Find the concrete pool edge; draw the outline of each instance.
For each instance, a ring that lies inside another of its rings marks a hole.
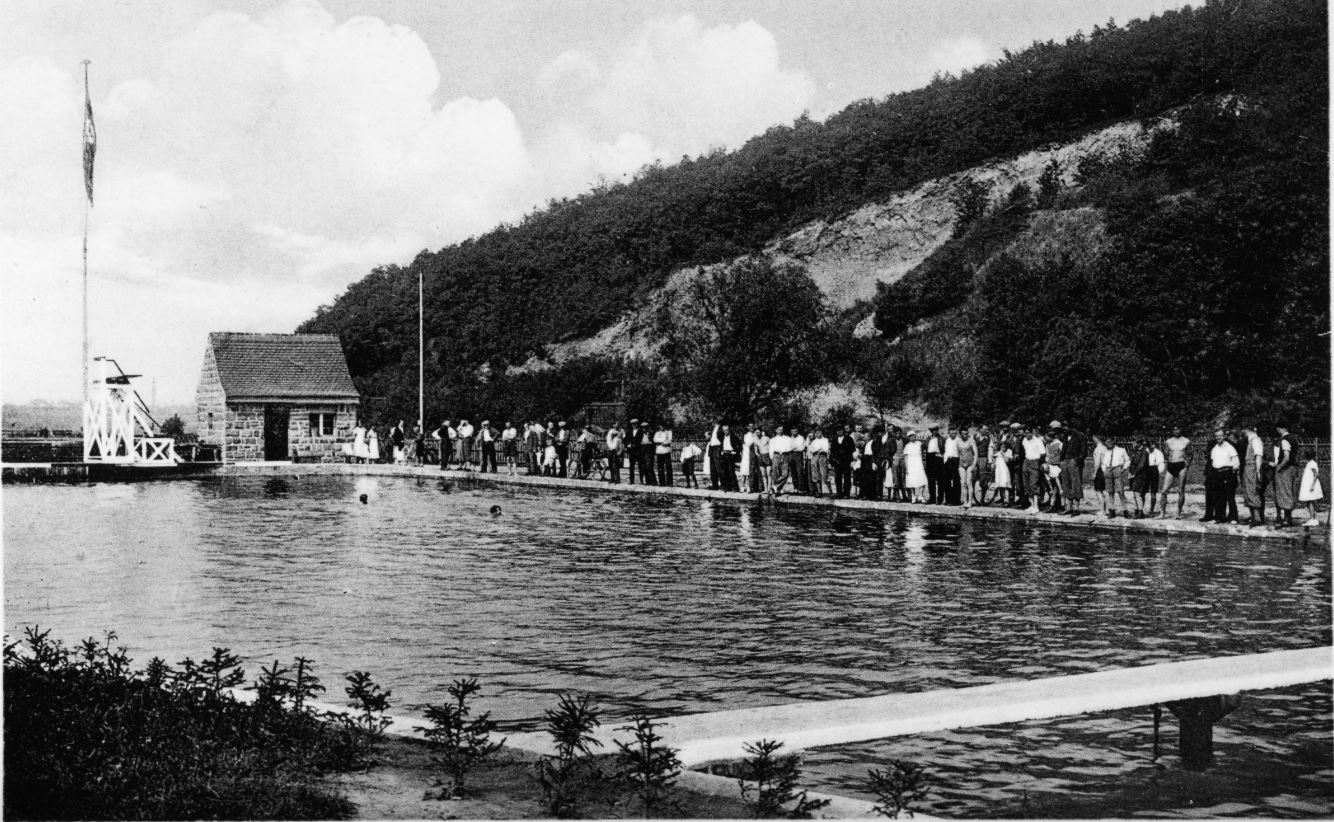
[[[1187,534],[1241,538],[1327,543],[1329,524],[1308,528],[1275,529],[1270,526],[1251,528],[1244,525],[1207,523],[1180,519],[1108,519],[1090,514],[1073,517],[1057,514],[1032,514],[1009,508],[937,506],[853,499],[836,499],[799,495],[783,495],[776,498],[765,496],[764,501],[779,505],[915,514],[928,517],[1036,523],[1086,529],[1104,533]],[[754,502],[761,495],[678,487],[667,487],[517,474],[490,473],[380,464],[352,464],[232,463],[219,468],[215,474],[227,476],[252,474],[297,477],[312,475],[384,476],[559,488],[564,489]]]

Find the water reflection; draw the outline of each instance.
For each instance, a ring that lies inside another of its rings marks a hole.
[[[452,677],[475,674],[483,681],[485,706],[509,727],[531,727],[560,691],[584,690],[604,701],[611,722],[637,709],[663,714],[948,687],[1329,642],[1330,564],[1327,553],[1246,541],[1135,537],[1005,523],[968,522],[718,501],[483,487],[418,480],[290,476],[129,485],[10,487],[4,492],[6,628],[41,622],[71,641],[114,627],[141,662],[156,654],[173,661],[225,644],[258,664],[299,654],[313,658],[327,685],[352,668],[368,669],[409,708],[441,699]],[[1077,718],[1006,729],[975,729],[813,754],[811,766],[820,783],[851,791],[870,765],[889,754],[923,761],[949,785],[927,810],[956,814],[990,814],[1028,790],[1104,793],[1154,772],[1142,763],[1144,713]],[[1329,702],[1304,693],[1264,702],[1251,721],[1229,718],[1227,744],[1284,756],[1314,731],[1328,742]],[[1266,794],[1266,814],[1328,799],[1329,781],[1314,764],[1298,776],[1318,775],[1307,790]]]

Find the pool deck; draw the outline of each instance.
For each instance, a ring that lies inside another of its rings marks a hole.
[[[1326,547],[1329,543],[1329,525],[1276,529],[1269,525],[1252,528],[1241,524],[1202,523],[1188,513],[1184,519],[1144,519],[1108,518],[1098,515],[1031,514],[1011,508],[942,506],[785,494],[774,496],[678,487],[668,487],[527,475],[453,470],[442,471],[437,468],[380,464],[353,464],[231,463],[219,469],[218,473],[226,475],[256,474],[295,477],[316,475],[388,476],[607,492],[755,502],[758,498],[776,505],[900,513],[950,519],[1026,522],[1091,530],[1097,532],[1172,535],[1226,536],[1247,539],[1287,541],[1298,545],[1313,543]]]

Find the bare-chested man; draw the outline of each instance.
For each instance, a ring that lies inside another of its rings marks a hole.
[[[1166,454],[1166,470],[1161,491],[1163,504],[1161,516],[1166,519],[1169,502],[1169,491],[1175,486],[1178,491],[1178,506],[1177,519],[1183,516],[1185,496],[1185,478],[1193,453],[1191,440],[1182,434],[1182,429],[1177,425],[1172,431],[1172,436],[1165,440],[1164,447]]]

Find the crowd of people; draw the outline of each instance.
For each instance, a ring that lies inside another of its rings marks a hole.
[[[1256,425],[1217,429],[1202,456],[1179,426],[1163,437],[1122,437],[1088,433],[1055,419],[1043,427],[1004,420],[997,425],[925,426],[920,429],[880,423],[847,425],[826,432],[819,427],[738,425],[723,420],[677,448],[672,427],[631,419],[628,425],[570,427],[564,420],[503,425],[447,420],[433,430],[405,429],[402,420],[387,432],[393,461],[481,471],[536,474],[565,477],[672,486],[679,470],[682,486],[699,488],[701,476],[709,489],[775,495],[798,494],[962,507],[995,506],[1075,516],[1086,513],[1129,518],[1184,516],[1187,472],[1198,457],[1204,461],[1205,509],[1201,522],[1242,522],[1236,505],[1239,488],[1250,526],[1266,525],[1268,501],[1272,501],[1274,527],[1294,527],[1293,511],[1304,506],[1307,526],[1318,525],[1314,504],[1323,498],[1318,465],[1286,427],[1276,427],[1267,443]],[[349,448],[355,458],[380,460],[377,434],[359,423]],[[1090,479],[1096,500],[1085,509],[1086,487]]]

